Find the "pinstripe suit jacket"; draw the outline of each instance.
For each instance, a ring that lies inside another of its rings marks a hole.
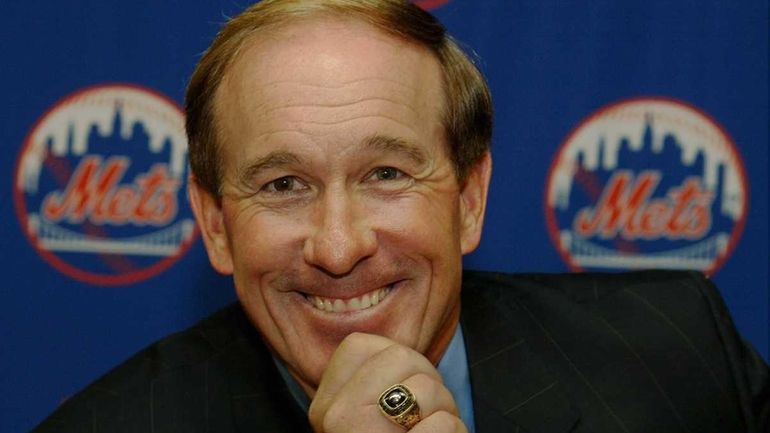
[[[629,432],[652,433],[683,432],[770,432],[770,383],[767,366],[752,349],[742,343],[715,288],[697,273],[649,272],[622,274],[518,275],[466,272],[464,279],[462,323],[471,377],[477,432],[527,432],[538,433]],[[231,306],[189,329],[150,346],[64,404],[34,431],[41,432],[309,432],[305,415],[294,402],[259,337],[238,306]]]

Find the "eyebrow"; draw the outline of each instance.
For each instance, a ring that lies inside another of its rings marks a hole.
[[[364,149],[387,153],[394,153],[401,154],[409,158],[417,165],[424,165],[428,159],[423,150],[419,147],[409,142],[399,138],[380,135],[372,135],[364,140]]]
[[[399,138],[375,134],[363,140],[363,151],[367,150],[377,152],[402,154],[419,166],[426,164],[428,159],[423,150],[417,146]],[[273,151],[268,154],[248,163],[244,164],[239,167],[237,177],[241,183],[248,185],[253,178],[257,176],[261,172],[266,170],[285,167],[291,165],[298,165],[302,163],[302,159],[294,153],[286,151]]]
[[[273,151],[266,155],[241,166],[238,171],[238,178],[242,183],[246,184],[261,172],[266,170],[283,167],[289,165],[300,164],[301,160],[296,154],[285,151]]]

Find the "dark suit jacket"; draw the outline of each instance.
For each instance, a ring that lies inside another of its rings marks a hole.
[[[770,383],[767,366],[755,352],[742,343],[714,286],[696,273],[646,272],[624,274],[514,275],[466,272],[464,279],[462,321],[471,378],[477,432],[531,432],[536,433],[619,432],[661,433],[672,432],[770,432]],[[34,431],[39,432],[309,432],[306,418],[289,393],[263,343],[238,305],[225,309],[189,329],[148,347],[65,403]]]

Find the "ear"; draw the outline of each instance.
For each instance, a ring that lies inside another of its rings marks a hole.
[[[190,176],[188,183],[188,194],[193,212],[201,232],[205,247],[210,261],[215,270],[223,274],[232,274],[233,270],[232,259],[229,242],[223,220],[221,201],[204,188],[198,184],[194,176]]]
[[[474,251],[479,244],[482,231],[488,191],[491,176],[492,164],[491,154],[488,150],[477,164],[472,167],[465,182],[460,193],[461,233],[461,249],[463,255]]]

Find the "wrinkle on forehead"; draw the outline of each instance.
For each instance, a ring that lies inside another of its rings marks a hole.
[[[438,62],[428,50],[385,34],[367,24],[358,21],[335,18],[304,21],[255,36],[248,40],[228,69],[217,92],[215,102],[221,144],[234,143],[237,148],[229,150],[241,154],[244,145],[260,143],[278,133],[300,133],[310,138],[329,133],[346,122],[384,119],[410,130],[414,141],[428,129],[437,129],[442,137],[441,116],[443,104],[443,89]],[[250,124],[244,124],[244,119],[249,119]]]
[[[310,104],[314,107],[321,108],[341,108],[363,102],[370,101],[389,102],[395,104],[403,103],[397,97],[373,96],[369,97],[363,96],[358,96],[348,101],[336,101],[333,93],[330,93],[329,98],[325,98],[329,101]],[[293,101],[292,99],[288,99],[286,103],[275,105],[271,107],[265,106],[261,113],[268,115],[281,110],[309,106],[305,97],[296,97],[297,101]],[[292,83],[284,82],[288,87],[299,88],[307,86],[300,83]],[[403,107],[407,109],[415,115],[420,114],[412,107],[407,105]],[[371,80],[376,82],[376,79]]]
[[[390,80],[393,84],[414,89],[420,87],[409,81],[416,76],[400,74],[384,69],[396,69],[395,63],[408,62],[425,63],[426,57],[436,61],[430,51],[416,44],[386,34],[372,26],[358,20],[339,17],[315,17],[257,32],[246,39],[224,74],[223,85],[230,81],[242,82],[257,81],[265,88],[287,82],[303,82],[308,85],[317,84],[325,87],[346,86],[357,80]],[[357,67],[360,71],[357,76],[349,77],[340,73],[346,64],[360,56],[360,51],[352,56],[340,56],[340,50],[353,50],[364,45],[386,51],[382,62],[358,62]],[[322,43],[315,43],[329,38],[336,38],[340,43],[324,47]],[[282,65],[284,70],[279,76],[269,76],[277,64]],[[264,58],[266,61],[250,62],[254,58]],[[270,51],[272,56],[264,56],[265,51]],[[302,74],[306,70],[312,70],[312,74]],[[245,68],[243,63],[250,63],[250,67]]]
[[[396,109],[404,112],[404,116],[421,118],[432,112],[438,112],[441,107],[425,105],[425,102],[433,99],[425,97],[425,89],[431,87],[426,83],[415,80],[409,83],[405,73],[401,76],[406,79],[400,81],[389,77],[368,77],[347,81],[338,81],[312,82],[315,78],[309,74],[299,74],[291,80],[269,81],[265,78],[247,79],[238,79],[238,74],[233,71],[232,86],[227,83],[231,109],[247,111],[269,117],[291,116],[292,112],[300,110],[333,111],[341,112],[347,109],[355,109],[357,105],[368,104],[376,107],[389,105]],[[255,77],[264,77],[266,74],[250,73]],[[246,75],[242,70],[240,75]],[[303,118],[309,120],[312,116]]]
[[[259,32],[246,40],[237,57],[228,67],[220,87],[230,87],[234,84],[244,85],[253,91],[267,91],[289,85],[309,91],[312,86],[331,91],[344,87],[357,88],[359,84],[374,80],[394,86],[392,91],[410,96],[431,87],[425,85],[422,75],[400,73],[399,68],[406,62],[418,65],[422,68],[438,70],[438,62],[426,48],[390,36],[365,23],[351,19],[335,18],[315,18],[264,32]],[[363,47],[383,51],[383,58],[356,62],[362,54],[355,49]],[[336,39],[340,42],[330,47],[318,42],[330,38]],[[354,61],[356,69],[354,74],[346,74],[346,65]],[[340,50],[349,51],[348,55],[340,55]],[[282,70],[276,75],[277,64]],[[434,74],[425,74],[433,78]]]

